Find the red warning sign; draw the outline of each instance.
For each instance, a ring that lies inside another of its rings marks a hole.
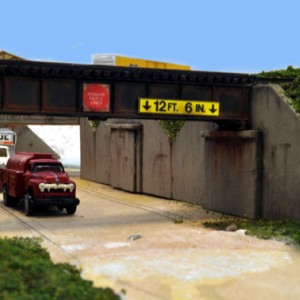
[[[87,83],[83,85],[83,108],[85,112],[109,112],[110,110],[110,85],[106,84],[103,84]]]

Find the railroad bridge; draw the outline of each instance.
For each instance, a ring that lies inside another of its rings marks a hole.
[[[18,115],[21,111],[26,115],[37,115],[77,117],[87,117],[93,119],[123,118],[160,119],[176,119],[210,121],[214,121],[224,125],[231,124],[238,127],[246,125],[249,120],[249,103],[251,87],[256,77],[243,74],[188,71],[132,68],[91,65],[84,65],[22,61],[1,60],[0,65],[0,113]],[[139,101],[147,101],[140,107],[147,107],[152,99],[167,100],[186,100],[185,104],[198,100],[198,111],[193,111],[193,107],[188,105],[184,111],[177,111],[174,105],[165,106],[158,104],[156,111],[144,109],[139,109]],[[218,102],[221,108],[217,114],[205,114],[203,110],[203,102]]]
[[[209,209],[245,217],[286,218],[299,219],[300,213],[296,197],[300,193],[294,179],[300,176],[294,166],[300,156],[297,151],[300,142],[295,124],[300,122],[275,87],[263,84],[256,77],[246,74],[132,68],[73,64],[2,60],[0,64],[0,116],[11,116],[7,123],[17,123],[20,114],[29,122],[42,116],[51,123],[67,118],[74,123],[81,121],[81,177],[133,192],[145,193],[198,203]],[[150,120],[185,120],[186,124],[175,140],[166,137],[157,122]],[[92,131],[86,120],[101,121],[96,131]]]

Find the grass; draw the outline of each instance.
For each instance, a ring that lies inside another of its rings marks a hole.
[[[80,271],[74,267],[68,264],[54,264],[50,259],[48,252],[40,246],[40,242],[38,239],[22,238],[5,238],[0,240],[0,299],[3,300],[67,300],[87,299],[92,300],[116,300],[120,298],[110,289],[94,288],[91,281],[83,280],[80,275]]]
[[[181,219],[174,219],[174,223],[177,224],[182,224],[183,222],[183,220]]]
[[[298,247],[300,246],[300,222],[287,221],[265,220],[254,220],[234,218],[223,218],[206,222],[203,224],[207,227],[219,230],[225,230],[229,228],[229,226],[238,229],[245,229],[247,235],[255,236],[259,238],[266,239],[274,239],[288,243],[294,245]]]

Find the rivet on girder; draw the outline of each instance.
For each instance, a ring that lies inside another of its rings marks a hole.
[[[18,74],[19,72],[19,67],[17,66],[8,66],[8,69],[9,73],[14,74]]]
[[[169,73],[167,72],[163,72],[162,75],[162,79],[167,80],[169,77]]]
[[[185,74],[180,74],[179,78],[180,78],[181,81],[186,81],[186,79],[187,79]]]
[[[108,70],[104,71],[104,75],[103,73],[104,77],[106,77],[107,78],[111,76],[111,71]]]
[[[156,72],[152,74],[152,79],[157,80],[159,79],[160,75],[160,74]]]
[[[129,78],[130,76],[130,72],[128,71],[123,71],[122,73],[122,77],[125,78]]]
[[[50,72],[51,68],[50,70],[50,67],[41,67],[41,70],[42,74],[46,74]]]
[[[55,75],[60,73],[60,69],[58,68],[53,68],[51,69],[50,70],[51,74]]]
[[[30,68],[30,72],[33,74],[40,74],[41,72],[41,68],[37,66],[33,66]]]
[[[189,75],[188,78],[189,81],[193,82],[197,80],[197,76],[195,75]]]
[[[95,70],[93,73],[94,76],[99,77],[104,73],[100,70]]]
[[[91,70],[87,69],[84,69],[83,72],[83,76],[90,76],[91,74]]]
[[[140,72],[138,71],[133,71],[132,76],[134,79],[139,79],[140,76]]]
[[[82,70],[80,69],[73,69],[72,71],[72,75],[75,76],[80,76],[82,74]]]
[[[29,72],[29,67],[27,66],[21,66],[19,69],[20,73],[24,74],[28,74]]]
[[[177,80],[178,76],[178,74],[172,74],[171,77],[172,82],[173,81]]]
[[[225,84],[229,84],[231,80],[231,78],[229,77],[225,77],[224,76],[223,81]]]
[[[221,83],[223,81],[223,77],[221,76],[216,76],[214,79],[215,82],[217,83]]]

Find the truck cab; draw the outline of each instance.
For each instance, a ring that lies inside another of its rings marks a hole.
[[[5,169],[0,169],[0,181],[3,192],[4,205],[12,205],[17,199],[22,201],[25,214],[28,215],[32,214],[37,207],[42,206],[55,206],[61,210],[66,209],[68,214],[74,214],[80,201],[76,197],[76,184],[69,177],[60,161],[56,159],[50,154],[19,152],[9,159]]]

